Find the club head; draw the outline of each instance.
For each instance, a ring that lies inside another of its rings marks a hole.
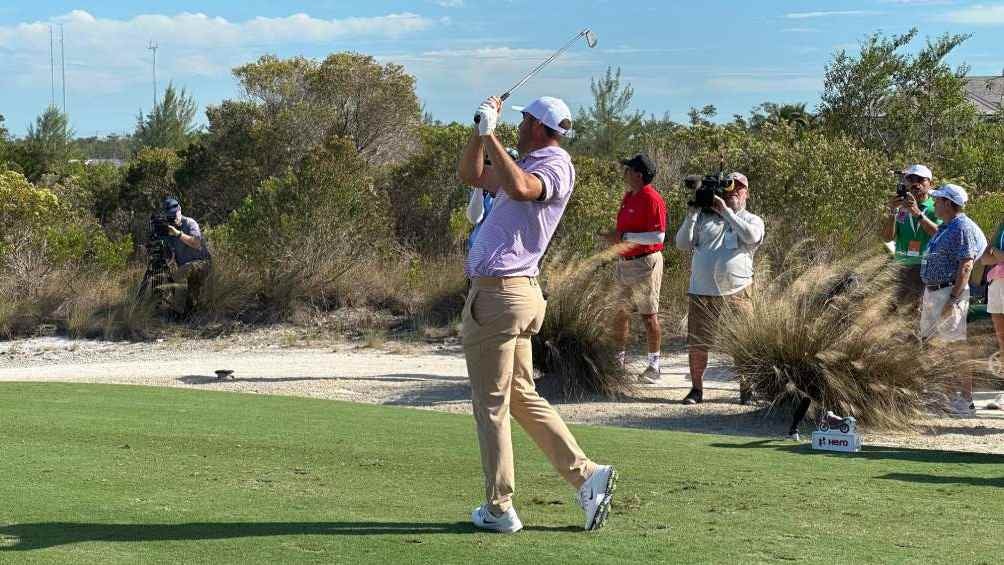
[[[583,31],[583,32],[586,43],[589,48],[595,48],[597,44],[597,38],[594,32],[587,29]]]

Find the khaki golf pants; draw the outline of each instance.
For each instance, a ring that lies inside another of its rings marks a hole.
[[[557,412],[535,390],[533,378],[531,336],[539,332],[544,319],[546,305],[536,279],[525,277],[505,278],[474,278],[463,311],[463,343],[472,391],[472,401],[485,479],[486,498],[492,512],[500,515],[511,507],[515,481],[510,422],[510,413],[544,453],[561,476],[575,488],[579,488],[596,467],[585,455]]]

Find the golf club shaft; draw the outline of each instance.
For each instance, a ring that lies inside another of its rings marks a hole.
[[[511,94],[511,93],[523,85],[544,67],[559,56],[571,46],[574,42],[578,40],[586,34],[589,30],[583,30],[576,35],[547,59],[529,72],[518,82],[498,97],[504,102]],[[475,115],[474,122],[479,123],[480,119],[480,115]]]

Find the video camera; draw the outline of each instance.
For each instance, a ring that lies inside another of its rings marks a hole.
[[[724,199],[726,194],[736,189],[732,178],[724,176],[720,170],[718,174],[709,174],[702,177],[698,175],[690,175],[685,178],[684,182],[688,189],[694,190],[694,198],[688,202],[688,206],[696,207],[704,209],[710,209],[713,204],[715,195]]]
[[[733,178],[724,174],[725,155],[724,146],[719,151],[719,166],[717,174],[697,175],[689,175],[684,179],[684,183],[687,188],[694,191],[694,198],[688,202],[688,206],[708,209],[712,208],[715,196],[724,199],[727,194],[735,190],[735,184]]]
[[[161,213],[153,213],[150,218],[151,238],[158,237],[168,237],[172,234],[170,228],[173,224],[173,220],[166,215]]]

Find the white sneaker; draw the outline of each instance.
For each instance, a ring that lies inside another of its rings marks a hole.
[[[510,508],[506,513],[501,516],[495,516],[489,511],[487,503],[473,509],[471,516],[472,523],[479,528],[492,531],[506,533],[513,533],[521,530],[523,526],[514,508]]]
[[[585,513],[585,522],[584,529],[588,531],[598,530],[605,523],[614,491],[616,487],[617,471],[611,466],[598,466],[591,476],[587,480],[578,491],[578,501]]]
[[[972,417],[975,413],[975,408],[972,402],[960,396],[951,402],[949,409],[950,415],[958,417]]]
[[[648,366],[638,377],[638,382],[642,384],[659,384],[661,377],[659,370],[652,366]]]

